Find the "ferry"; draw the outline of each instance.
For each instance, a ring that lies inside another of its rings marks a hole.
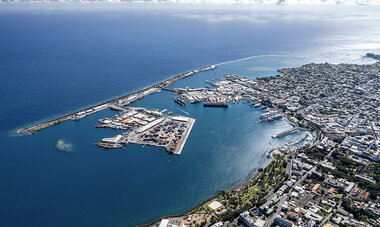
[[[275,115],[275,114],[279,114],[278,113],[277,111],[269,111],[271,112],[267,112],[260,115],[260,119],[263,119],[268,118]]]
[[[186,106],[186,104],[183,100],[179,99],[176,99],[173,101],[182,106]]]
[[[282,115],[278,114],[275,115],[268,118],[268,122],[280,119],[281,117],[282,119]]]

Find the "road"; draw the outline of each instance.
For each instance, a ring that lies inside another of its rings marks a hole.
[[[275,218],[281,209],[282,204],[283,206],[284,201],[288,200],[289,196],[292,191],[292,189],[290,189],[288,193],[283,195],[279,203],[278,202],[278,207],[274,214],[269,217],[271,218],[268,218],[264,226],[265,227],[271,226]],[[293,186],[300,186],[301,182],[303,182],[306,178],[309,173],[311,173],[311,171],[315,170],[316,167],[314,167],[311,169],[298,180]],[[292,160],[290,163],[290,166],[292,166]],[[287,168],[288,170],[288,165]],[[290,169],[291,171],[291,168]]]

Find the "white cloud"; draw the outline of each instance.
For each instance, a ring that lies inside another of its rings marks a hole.
[[[170,4],[201,4],[224,5],[274,5],[272,4],[281,5],[336,5],[380,5],[380,0],[0,0],[0,2],[63,2],[109,2],[113,3],[117,2],[142,3]]]

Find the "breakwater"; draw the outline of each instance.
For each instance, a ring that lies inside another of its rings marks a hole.
[[[171,85],[176,81],[196,74],[202,72],[216,69],[215,65],[200,68],[184,73],[180,74],[158,83],[129,94],[119,97],[113,99],[90,107],[62,116],[57,118],[33,125],[29,126],[16,130],[16,134],[33,134],[37,131],[47,128],[54,125],[59,124],[68,120],[78,120],[92,114],[108,108],[116,109],[121,106],[126,106],[146,96],[154,93],[159,92],[163,89]]]

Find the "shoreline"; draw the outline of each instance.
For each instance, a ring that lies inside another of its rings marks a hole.
[[[238,191],[248,184],[256,179],[259,175],[259,169],[265,169],[274,161],[273,156],[273,151],[267,157],[266,152],[264,154],[268,162],[261,167],[254,170],[249,174],[247,178],[233,184],[231,186],[219,191],[213,195],[209,198],[201,202],[197,205],[191,208],[184,212],[176,214],[166,215],[159,217],[154,220],[144,224],[135,225],[135,227],[147,227],[157,225],[162,219],[175,218],[179,218],[185,216],[190,212],[205,205],[213,200],[218,197],[219,193],[223,191]],[[301,146],[296,148],[291,148],[295,150],[301,149],[309,145],[314,143],[317,139],[316,132],[311,129],[303,128],[299,128],[302,130],[308,130],[312,132],[313,136],[313,140],[310,141]],[[299,127],[298,125],[289,120],[289,116],[281,110],[281,114],[284,120],[290,124],[291,124],[293,129]],[[290,149],[285,147],[277,147],[273,149],[279,149],[283,148],[286,149]],[[292,124],[295,124],[294,127]],[[277,109],[278,108],[272,108]]]
[[[272,155],[266,160],[270,160],[261,167],[256,169],[250,173],[246,179],[241,181],[240,183],[238,182],[234,184],[230,187],[230,190],[221,190],[216,193],[209,198],[201,202],[197,205],[189,209],[184,212],[176,214],[162,216],[154,220],[144,224],[135,225],[135,227],[147,227],[152,226],[160,221],[160,220],[170,218],[178,218],[184,216],[193,210],[203,206],[215,199],[219,194],[220,192],[225,191],[230,191],[239,190],[246,185],[257,178],[259,174],[259,169],[264,169],[272,163],[274,159],[273,160]]]
[[[20,128],[15,128],[8,131],[10,135],[28,135],[33,134],[37,131],[41,130],[68,120],[74,115],[84,111],[88,111],[97,107],[101,107],[103,105],[110,105],[114,102],[124,98],[128,98],[130,96],[136,95],[142,92],[153,88],[163,83],[172,81],[171,83],[161,88],[165,88],[169,86],[176,81],[198,73],[206,71],[213,70],[217,68],[217,66],[246,60],[259,57],[272,56],[286,56],[288,55],[274,54],[272,55],[255,55],[233,60],[223,62],[207,66],[202,67],[173,76],[166,79],[162,81],[157,82],[151,85],[137,90],[122,96],[118,96],[107,101],[103,101],[99,104],[90,105],[89,107],[82,107],[78,110],[68,111],[63,114],[57,114],[54,116],[39,120],[35,121]],[[364,57],[368,57],[378,61],[380,61],[380,56],[371,53],[367,53]],[[98,109],[88,114],[89,115],[100,111],[108,108],[111,106],[107,106],[102,109]],[[301,57],[299,56],[292,56],[295,57]]]
[[[152,226],[156,224],[163,219],[173,218],[177,218],[185,216],[190,212],[196,209],[205,205],[213,200],[218,196],[220,192],[224,191],[228,191],[240,190],[245,186],[256,179],[259,175],[259,169],[264,169],[270,165],[273,161],[274,160],[272,156],[272,154],[269,154],[271,155],[267,158],[269,161],[261,167],[256,169],[250,173],[246,179],[241,181],[241,183],[237,183],[231,186],[229,190],[227,189],[218,191],[218,192],[206,200],[203,201],[197,205],[184,212],[176,214],[162,216],[150,222],[143,224],[135,225],[135,227],[147,227]],[[296,149],[300,149],[310,144],[313,141],[311,141],[307,143],[298,148],[294,148]],[[313,143],[316,139],[318,138],[314,138]],[[313,134],[315,133],[315,132],[311,130]],[[283,147],[280,147],[276,149],[279,149]]]
[[[67,118],[84,111],[93,110],[87,115],[112,107],[112,104],[117,101],[129,98],[136,95],[140,95],[152,89],[157,89],[157,86],[163,86],[159,87],[160,91],[171,85],[176,81],[196,74],[202,72],[216,69],[216,65],[222,65],[225,63],[221,63],[217,64],[200,68],[173,76],[169,78],[162,81],[128,94],[114,98],[108,101],[103,102],[71,113],[60,117],[30,126],[22,128],[17,130],[15,134],[33,134],[36,131],[46,128],[70,119],[65,119]],[[136,227],[150,226],[154,225],[162,219],[169,218],[176,218],[184,216],[190,212],[204,205],[213,200],[218,196],[220,192],[225,191],[230,191],[239,190],[246,185],[257,178],[259,175],[259,169],[263,169],[270,165],[274,160],[271,154],[267,159],[269,161],[259,168],[256,169],[250,173],[246,179],[242,179],[241,181],[231,185],[231,187],[219,191],[207,199],[201,202],[197,205],[181,213],[173,214],[162,216],[148,223],[135,225]],[[281,111],[281,114],[286,122],[291,123],[293,122],[289,120],[289,115]],[[30,132],[29,129],[43,125],[50,124],[46,127],[44,127],[33,132]],[[310,130],[313,134],[316,132],[311,129],[302,128],[305,130]],[[150,93],[139,97],[140,99],[153,93]],[[299,149],[311,143],[305,143],[307,144],[295,149]],[[314,138],[313,142],[314,141],[318,138]],[[126,106],[130,104],[130,103],[124,105]],[[100,108],[96,110],[91,109]]]

